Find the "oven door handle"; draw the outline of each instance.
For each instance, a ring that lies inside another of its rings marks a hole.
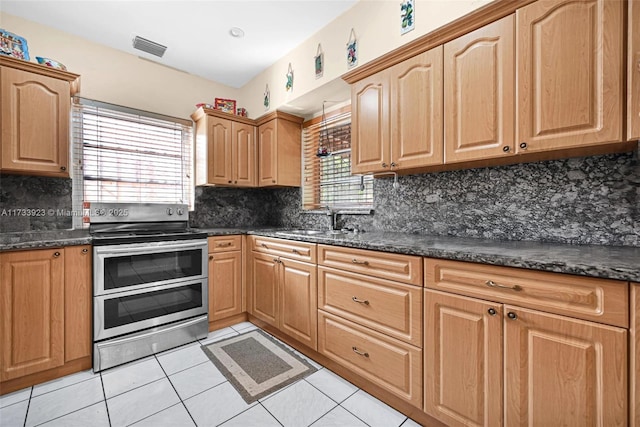
[[[140,252],[148,253],[153,252],[168,251],[176,249],[199,249],[207,246],[207,241],[202,242],[192,243],[175,243],[154,245],[144,244],[119,245],[111,246],[100,246],[95,248],[96,254],[101,255],[121,254],[124,253],[130,254]]]

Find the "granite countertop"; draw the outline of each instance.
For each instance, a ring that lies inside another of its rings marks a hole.
[[[201,228],[193,231],[206,232],[209,236],[243,234],[250,234],[301,241],[422,256],[555,272],[628,281],[640,282],[640,248],[634,247],[586,245],[572,245],[523,241],[506,241],[486,239],[465,238],[388,232],[347,233],[336,235],[302,235],[290,233],[287,229],[223,228]],[[91,237],[86,230],[59,230],[51,231],[16,233],[0,233],[0,251],[54,247],[73,245],[91,244]]]

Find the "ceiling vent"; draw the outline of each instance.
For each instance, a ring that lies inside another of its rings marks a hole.
[[[134,48],[142,51],[159,57],[163,56],[167,48],[167,47],[157,43],[138,36],[133,39],[133,46]]]

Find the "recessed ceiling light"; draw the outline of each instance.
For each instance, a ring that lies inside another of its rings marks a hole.
[[[231,36],[236,38],[240,38],[244,37],[245,33],[244,32],[241,28],[236,27],[232,27],[229,31],[229,32]]]

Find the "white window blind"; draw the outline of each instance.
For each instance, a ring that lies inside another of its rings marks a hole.
[[[373,204],[373,178],[369,176],[357,176],[351,175],[351,115],[349,108],[306,122],[303,126],[303,154],[304,158],[303,181],[303,208],[308,210],[328,207],[341,209],[356,208],[371,208]]]
[[[75,196],[74,210],[86,202],[104,202],[185,203],[192,206],[194,188],[192,181],[192,148],[193,142],[192,123],[189,121],[76,97],[73,104],[72,125],[74,148],[74,176]]]

